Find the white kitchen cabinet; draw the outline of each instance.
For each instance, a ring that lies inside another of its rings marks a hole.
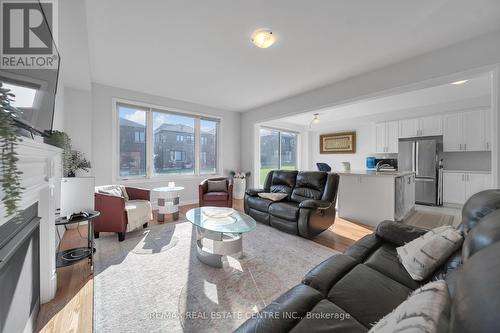
[[[443,150],[446,152],[462,151],[462,117],[460,113],[455,113],[453,114],[448,114],[444,115],[443,120]]]
[[[410,138],[415,137],[417,136],[418,124],[418,119],[405,119],[399,121],[399,137],[402,138]]]
[[[435,136],[443,134],[442,119],[441,114],[436,116],[430,116],[418,118],[399,120],[399,138],[407,138],[425,136]]]
[[[463,204],[465,201],[465,192],[464,173],[443,173],[443,199],[444,203],[455,204]]]
[[[443,133],[443,128],[442,124],[443,120],[441,115],[437,115],[435,116],[431,116],[423,117],[419,119],[419,127],[420,133],[417,135],[422,136],[433,136],[442,135]]]
[[[377,226],[382,220],[400,220],[406,217],[414,208],[415,203],[414,199],[415,185],[413,174],[397,174],[393,175],[370,172],[348,172],[344,173],[340,173],[340,179],[338,199],[338,211],[339,217],[355,222],[373,226]]]
[[[466,173],[465,176],[466,189],[465,190],[465,202],[474,194],[487,189],[491,188],[491,175],[487,174]]]
[[[464,151],[487,151],[491,150],[491,110],[477,110],[448,114],[445,115],[443,121],[443,149],[445,152]]]
[[[384,123],[377,123],[375,126],[376,138],[375,136],[376,148],[376,153],[385,153],[386,147],[386,124]]]
[[[457,204],[462,205],[474,194],[487,189],[491,188],[491,175],[487,173],[461,172],[445,172],[443,174],[443,198],[445,204]]]
[[[484,137],[483,128],[484,130],[484,120],[483,111],[468,111],[462,113],[462,124],[463,150],[468,151],[480,151],[485,149],[485,146],[483,145]]]
[[[390,122],[386,122],[387,142],[387,153],[398,153],[398,122],[396,121],[392,121]]]
[[[375,133],[376,149],[375,153],[398,153],[398,121],[391,121],[389,122],[377,123],[375,126]]]
[[[491,149],[491,144],[492,136],[491,131],[492,133],[492,127],[491,110],[485,110],[484,112],[483,110],[484,124],[484,141],[483,143],[485,150],[490,151]]]

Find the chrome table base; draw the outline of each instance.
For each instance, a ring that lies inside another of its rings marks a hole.
[[[242,249],[242,233],[225,233],[212,231],[196,226],[197,242],[197,256],[200,261],[210,266],[218,268],[222,268],[227,262],[226,256],[229,256],[237,258],[241,258],[243,254]]]

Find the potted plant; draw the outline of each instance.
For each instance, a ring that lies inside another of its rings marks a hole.
[[[0,159],[1,169],[1,184],[4,195],[1,200],[5,207],[6,213],[6,217],[14,214],[18,212],[18,204],[23,189],[20,184],[22,172],[18,171],[17,164],[18,160],[16,150],[19,140],[13,118],[19,116],[19,111],[11,105],[15,96],[11,93],[9,89],[4,88],[0,81],[0,145],[1,155]]]
[[[246,188],[246,177],[250,177],[251,173],[249,172],[245,172],[237,171],[238,172],[232,171],[231,170],[230,175],[233,179],[233,197],[236,199],[240,199],[240,200],[244,198],[244,196]]]
[[[82,152],[72,149],[71,140],[69,136],[64,132],[60,131],[50,131],[45,139],[45,143],[53,145],[63,149],[63,153],[62,157],[63,163],[63,177],[61,181],[61,215],[66,216],[80,211],[93,210],[94,208],[93,202],[94,184],[94,177],[77,177],[77,171],[82,170],[88,172],[91,167],[91,163],[87,160]],[[67,225],[68,228],[76,228],[78,224]]]

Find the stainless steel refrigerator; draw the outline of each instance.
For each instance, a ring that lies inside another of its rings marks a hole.
[[[415,199],[416,203],[431,205],[438,205],[438,187],[439,161],[442,151],[442,137],[427,137],[425,138],[420,138],[400,139],[398,150],[398,169],[401,171],[414,171],[416,176],[415,189]]]

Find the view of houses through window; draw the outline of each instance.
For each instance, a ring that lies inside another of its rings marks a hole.
[[[260,128],[260,184],[263,185],[266,176],[270,170],[280,169],[297,170],[297,146],[298,135],[297,133],[284,131],[268,128]]]
[[[182,115],[161,110],[138,107],[122,104],[117,105],[120,126],[119,135],[119,174],[120,178],[174,175],[217,174],[217,145],[219,125],[219,121],[207,119],[197,116]],[[148,175],[148,165],[152,165],[152,175]],[[196,146],[200,144],[198,157]],[[153,142],[148,142],[148,137],[152,138]],[[147,145],[152,145],[150,150]]]

